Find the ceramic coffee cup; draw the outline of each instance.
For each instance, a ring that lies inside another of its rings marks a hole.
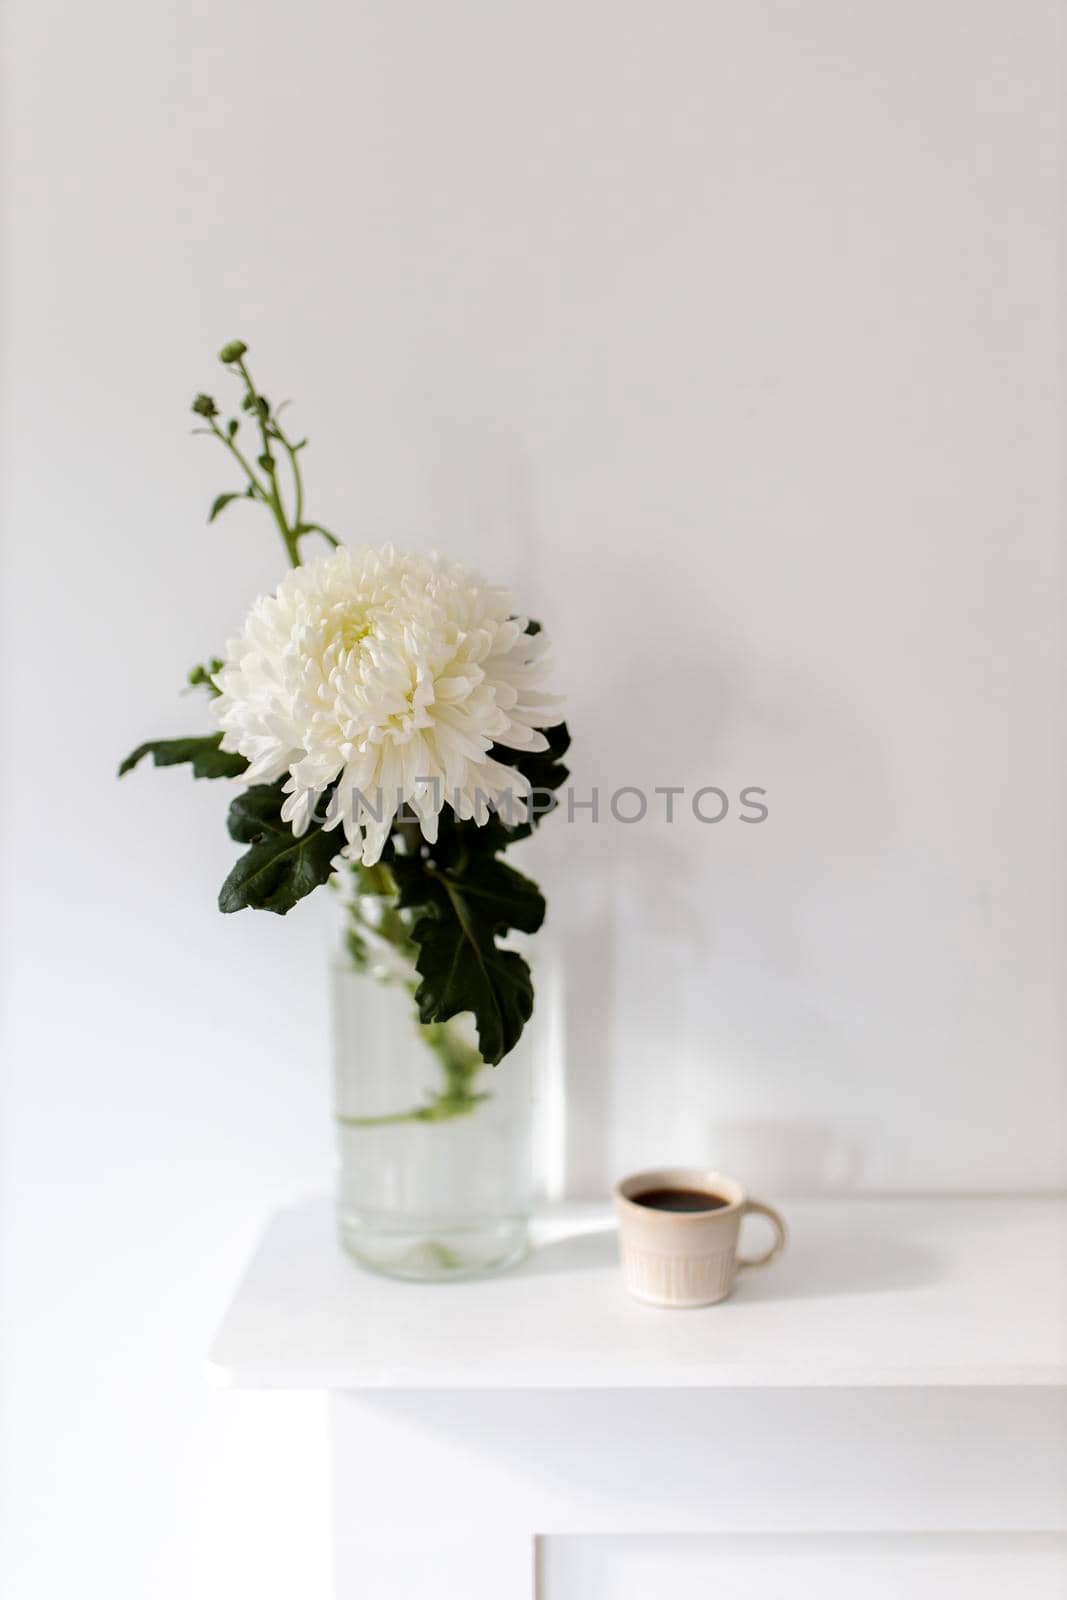
[[[635,1298],[654,1305],[679,1308],[709,1305],[728,1296],[738,1269],[768,1265],[783,1251],[788,1235],[782,1216],[762,1202],[749,1198],[736,1180],[709,1170],[687,1168],[650,1170],[625,1178],[614,1190],[622,1264],[626,1285]],[[737,1255],[742,1218],[756,1212],[771,1222],[775,1235],[772,1245],[761,1255],[746,1257]],[[703,1197],[707,1203],[697,1210]]]

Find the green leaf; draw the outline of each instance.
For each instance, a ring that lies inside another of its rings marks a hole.
[[[240,492],[225,492],[216,496],[209,511],[208,524],[212,523],[225,507],[233,501],[242,497]]]
[[[518,953],[497,948],[491,939],[480,938],[475,923],[458,930],[450,919],[428,914],[416,923],[411,933],[420,950],[416,964],[421,980],[415,997],[422,1023],[443,1022],[466,1010],[475,1016],[481,1055],[488,1064],[497,1065],[516,1045],[533,1010],[533,988],[528,964]]]
[[[497,858],[500,852],[531,834],[540,817],[513,828],[494,815],[480,828],[473,820],[461,821],[446,807],[439,816],[437,842],[405,847],[393,831],[382,858],[398,889],[397,908],[418,914],[411,931],[420,983],[416,996],[422,1023],[442,1022],[462,1011],[473,1012],[484,1059],[495,1064],[514,1047],[533,1008],[533,990],[527,963],[516,953],[498,948],[497,940],[512,930],[533,934],[542,926],[546,906],[536,884]],[[565,723],[544,730],[548,749],[531,754],[494,746],[492,756],[521,773],[538,792],[541,802],[561,786],[568,774],[561,760],[570,742]]]
[[[221,751],[222,733],[214,735],[147,742],[137,747],[121,764],[118,771],[120,777],[135,767],[146,755],[151,755],[156,766],[163,767],[181,764],[191,764],[194,778],[213,778],[238,777],[247,769],[247,761],[242,755]]]
[[[333,870],[332,862],[342,846],[342,841],[320,829],[313,829],[298,839],[289,830],[283,835],[271,835],[255,845],[236,862],[219,893],[219,909],[226,914],[247,908],[267,910],[284,916],[303,898],[328,880]]]
[[[254,844],[272,835],[291,836],[291,829],[281,816],[281,809],[285,799],[283,780],[279,779],[275,784],[256,784],[236,795],[230,805],[227,816],[227,829],[231,838],[240,843]]]
[[[219,893],[219,907],[225,914],[248,908],[267,910],[283,916],[331,876],[333,860],[343,846],[343,839],[314,825],[298,839],[281,817],[284,779],[272,785],[254,785],[235,798],[229,809],[227,824],[231,837],[252,847],[236,862]]]
[[[451,864],[469,854],[495,854],[530,836],[546,815],[556,808],[555,791],[561,787],[569,775],[569,770],[560,759],[569,747],[570,737],[566,724],[562,722],[543,730],[549,749],[538,752],[521,752],[501,746],[492,746],[490,753],[492,758],[518,771],[530,784],[537,808],[526,823],[509,825],[500,814],[493,814],[480,828],[473,820],[459,821],[450,810],[442,810],[439,825],[439,840],[434,853],[440,861]]]
[[[546,909],[545,901],[536,884],[520,872],[492,856],[478,857],[462,875],[446,872],[441,877],[449,897],[461,896],[465,903],[467,917],[485,923],[488,931],[495,936],[514,929],[527,934],[537,933],[543,923]]]
[[[533,989],[529,966],[520,955],[467,935],[458,939],[452,928],[429,915],[417,921],[412,934],[419,948],[417,967],[421,981],[415,997],[422,1023],[442,1022],[464,1011],[474,1012],[481,1054],[487,1064],[496,1065],[515,1047],[533,1010]]]
[[[532,934],[542,926],[546,905],[535,883],[489,854],[481,854],[469,859],[464,870],[442,870],[420,854],[408,857],[394,855],[389,865],[399,889],[398,907],[423,910],[410,934],[418,950],[416,965],[421,981],[415,997],[422,1023],[441,1023],[462,1012],[474,1013],[482,1056],[490,1065],[498,1062],[516,1045],[533,1008],[533,988],[528,965],[518,953],[498,948],[495,939],[513,929]]]

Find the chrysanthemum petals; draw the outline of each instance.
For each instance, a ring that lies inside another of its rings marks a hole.
[[[257,599],[215,682],[221,693],[213,703],[224,734],[223,748],[247,757],[249,782],[271,782],[288,773],[283,816],[297,834],[305,830],[321,795],[334,786],[327,825],[344,827],[345,852],[372,864],[379,859],[396,814],[405,804],[413,811],[428,842],[436,838],[438,816],[444,804],[484,824],[492,803],[507,805],[516,821],[525,817],[526,787],[515,770],[490,758],[492,745],[529,752],[548,748],[540,729],[559,719],[558,698],[544,692],[547,640],[526,632],[526,619],[515,615],[509,594],[440,559],[398,554],[388,547],[341,548],[286,575],[275,594]]]

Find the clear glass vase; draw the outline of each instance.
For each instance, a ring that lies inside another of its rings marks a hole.
[[[350,941],[333,966],[335,1112],[339,1155],[338,1212],[342,1244],[363,1265],[398,1278],[442,1281],[486,1274],[514,1264],[526,1252],[532,1195],[534,1085],[531,1027],[498,1067],[486,1066],[478,1053],[472,1019],[465,1015],[431,1027],[419,1024],[413,998],[417,980],[410,956],[365,928],[354,949]],[[380,906],[370,905],[367,923],[382,915]]]

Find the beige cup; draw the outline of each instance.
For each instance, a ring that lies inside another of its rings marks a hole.
[[[741,1185],[727,1176],[701,1169],[660,1169],[638,1173],[619,1182],[614,1192],[625,1285],[636,1298],[650,1304],[676,1308],[706,1306],[724,1298],[732,1291],[737,1269],[768,1265],[785,1247],[788,1233],[782,1217],[769,1206],[747,1197]],[[713,1210],[682,1212],[661,1210],[636,1203],[633,1196],[666,1189],[686,1189],[710,1193],[726,1203]],[[776,1233],[768,1251],[756,1257],[738,1257],[737,1250],[742,1218],[752,1212],[768,1218]]]

